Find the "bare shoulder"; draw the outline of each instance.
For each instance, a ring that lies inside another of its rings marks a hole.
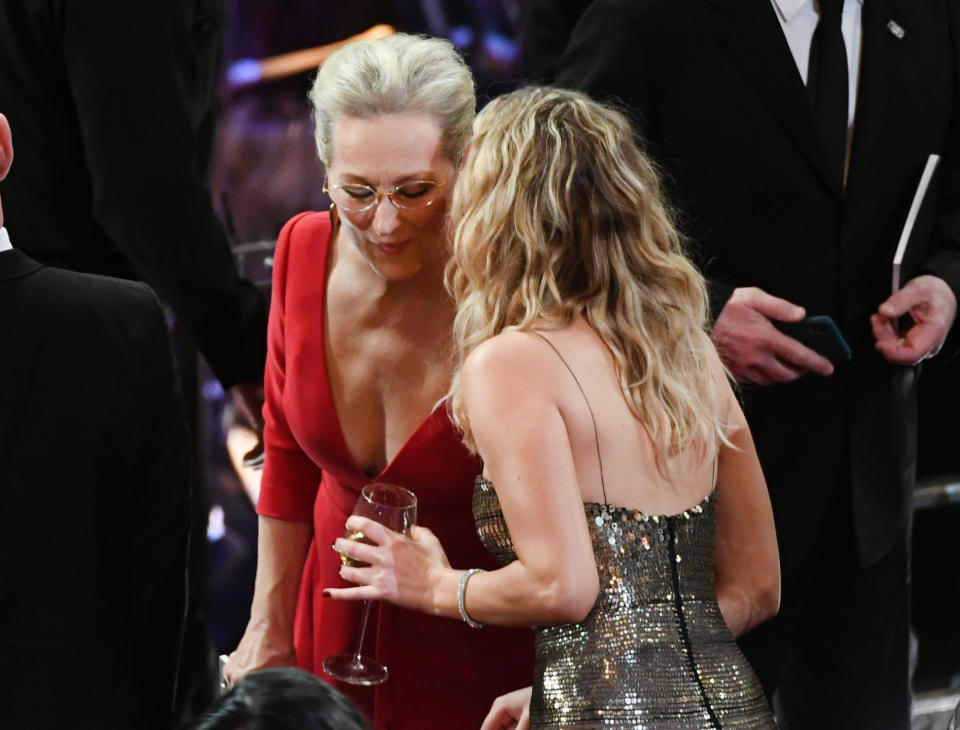
[[[485,373],[492,371],[509,371],[518,365],[522,365],[538,358],[542,344],[536,341],[536,336],[530,333],[513,330],[501,333],[485,341],[473,350],[465,360],[463,368],[464,377],[483,377]]]
[[[543,397],[549,393],[549,378],[544,378],[544,374],[552,365],[551,354],[535,334],[519,331],[507,331],[499,334],[484,342],[472,351],[465,361],[462,370],[462,382],[465,396],[468,403],[482,393],[483,399],[500,398],[526,400],[532,397]]]
[[[556,357],[537,336],[528,332],[512,331],[497,335],[476,348],[468,357],[461,372],[463,397],[476,444],[483,460],[490,465],[492,472],[506,458],[528,459],[549,441],[549,424],[561,423],[554,364],[550,359]],[[549,449],[555,452],[561,446],[550,441]]]

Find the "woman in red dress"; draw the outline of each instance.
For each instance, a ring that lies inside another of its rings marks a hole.
[[[224,672],[231,682],[253,669],[293,663],[331,681],[320,667],[325,656],[354,650],[359,633],[360,607],[324,598],[323,588],[346,585],[339,576],[340,558],[332,548],[364,485],[378,480],[406,487],[418,496],[418,521],[443,539],[452,565],[495,567],[472,528],[471,495],[480,463],[467,452],[441,401],[452,372],[451,335],[454,307],[442,284],[443,270],[451,252],[443,219],[462,152],[470,136],[475,104],[471,74],[450,44],[444,41],[399,35],[351,44],[330,57],[321,68],[311,94],[317,123],[316,140],[334,211],[298,215],[282,229],[276,250],[265,381],[266,458],[258,510],[260,517],[258,568],[250,624]],[[373,689],[335,683],[373,719],[375,730],[478,729],[494,697],[529,682],[532,672],[532,635],[526,630],[473,631],[467,624],[382,604],[365,648],[389,668],[389,680]]]

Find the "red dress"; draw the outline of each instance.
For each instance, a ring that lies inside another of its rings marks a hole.
[[[471,628],[462,622],[380,604],[377,625],[370,630],[365,646],[389,667],[389,680],[373,690],[332,681],[322,670],[321,663],[327,655],[352,650],[359,633],[360,604],[322,598],[322,588],[347,585],[338,575],[340,560],[332,548],[365,483],[381,481],[407,487],[418,495],[418,523],[431,529],[441,541],[453,567],[496,569],[497,563],[479,542],[470,508],[474,482],[481,463],[464,448],[443,407],[428,415],[382,472],[371,479],[353,461],[342,434],[327,376],[323,332],[326,274],[331,228],[329,213],[303,213],[286,223],[276,246],[265,380],[265,462],[258,513],[275,518],[313,522],[314,534],[301,581],[294,631],[298,665],[333,683],[374,719],[375,730],[469,730],[479,727],[495,696],[531,683],[533,660],[532,632],[526,629]]]

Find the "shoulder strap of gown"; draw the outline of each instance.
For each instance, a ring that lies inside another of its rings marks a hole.
[[[569,372],[581,393],[588,409],[593,423],[598,461],[600,471],[601,485],[604,501],[604,506],[608,504],[606,495],[601,453],[600,454],[599,434],[596,419],[590,403],[580,382],[573,370],[569,364],[556,347],[547,337],[537,330],[528,330],[545,341],[556,354]]]

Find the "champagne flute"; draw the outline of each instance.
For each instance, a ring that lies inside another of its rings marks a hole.
[[[417,498],[410,490],[383,482],[365,485],[352,513],[374,520],[399,533],[406,534],[411,526],[416,523]],[[360,635],[354,652],[332,655],[325,658],[321,664],[325,672],[336,679],[347,683],[367,686],[376,685],[386,681],[388,674],[387,667],[373,658],[362,654],[368,626],[372,602],[366,599],[362,604],[362,613]],[[362,531],[347,530],[344,538],[370,544],[374,544]],[[342,562],[349,567],[366,567],[366,563],[341,555]]]

